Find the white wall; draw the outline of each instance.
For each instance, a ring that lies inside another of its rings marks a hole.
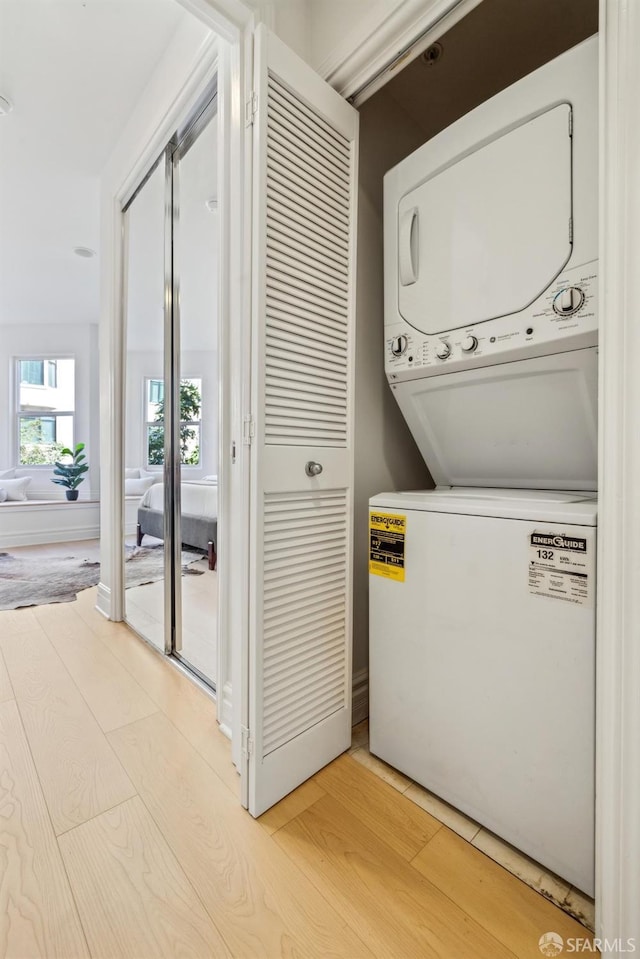
[[[248,5],[255,9],[257,16],[288,46],[323,76],[328,72],[326,68],[338,56],[341,60],[351,52],[356,52],[363,41],[369,38],[396,12],[407,4],[406,0],[261,0],[248,0]],[[432,5],[436,0],[418,0],[424,6]],[[410,5],[415,6],[416,0],[410,0]]]
[[[0,417],[0,469],[17,467],[17,423],[12,413],[15,409],[14,360],[20,357],[55,355],[75,358],[76,397],[75,404],[75,442],[85,442],[87,458],[90,468],[80,489],[80,499],[99,498],[100,443],[99,439],[98,324],[64,324],[2,325],[2,348],[0,364],[0,396],[4,401],[5,414]],[[33,478],[28,491],[29,498],[64,498],[64,490],[51,483],[52,471],[49,467],[21,468],[21,475],[28,475]]]
[[[311,62],[313,41],[312,31],[311,6],[314,0],[269,0],[265,3],[261,3],[256,0],[250,0],[250,5],[256,7],[258,15],[274,33],[306,62]]]
[[[310,39],[308,54],[308,61],[316,70],[338,50],[346,47],[357,48],[363,36],[367,34],[371,25],[380,24],[395,10],[403,5],[403,0],[308,0],[309,31]]]

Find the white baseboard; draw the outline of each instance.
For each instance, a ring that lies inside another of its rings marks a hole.
[[[96,610],[106,618],[111,620],[111,588],[100,582],[97,588]]]
[[[217,690],[217,718],[220,730],[227,738],[232,739],[232,687],[229,681],[223,683],[222,688]]]
[[[369,713],[369,692],[368,669],[364,668],[353,675],[352,686],[352,725],[356,725],[368,717]]]
[[[137,513],[142,497],[138,496],[124,497],[124,532],[125,536],[130,536],[136,534],[137,524]]]

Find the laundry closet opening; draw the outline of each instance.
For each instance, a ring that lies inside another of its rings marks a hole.
[[[437,41],[437,46],[419,55],[360,106],[360,129],[357,262],[355,441],[355,544],[354,585],[354,690],[368,669],[368,557],[366,551],[369,497],[385,490],[431,489],[435,485],[393,397],[384,373],[383,222],[383,177],[386,172],[450,124],[502,90],[598,31],[598,0],[538,0],[519,4],[509,0],[484,0]],[[428,227],[437,234],[437,221]]]
[[[356,377],[356,528],[354,672],[369,667],[371,751],[588,895],[593,895],[594,566],[580,573],[580,592],[559,603],[563,572],[554,569],[548,591],[532,583],[534,530],[584,530],[584,549],[592,565],[595,548],[597,325],[597,53],[598,3],[577,1],[516,4],[508,0],[484,0],[361,105],[360,138]],[[517,794],[516,782],[544,789],[544,756],[552,778],[560,700],[573,718],[561,749],[579,765],[571,796],[561,806]],[[373,496],[372,510],[400,520],[401,575],[387,571],[367,502]],[[576,650],[556,642],[564,616]],[[503,711],[483,711],[489,701],[506,703]],[[438,494],[397,492],[435,489]]]

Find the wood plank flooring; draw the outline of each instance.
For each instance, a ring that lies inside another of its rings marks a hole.
[[[0,651],[0,703],[14,699],[14,695],[7,669]]]
[[[60,834],[135,794],[135,790],[115,756],[79,689],[72,679],[41,629],[14,635],[0,635],[0,645],[8,670],[55,831]]]
[[[122,625],[107,622],[93,609],[95,590],[86,590],[75,603],[0,614],[0,955],[1,959],[101,957],[105,959],[173,957],[292,959],[379,957],[383,959],[539,959],[538,937],[552,930],[565,938],[589,936],[585,929],[349,755],[340,757],[255,822],[238,804],[238,778],[231,762],[229,743],[217,730],[214,702]]]
[[[150,956],[171,958],[177,956],[227,956],[231,954],[143,803],[137,796],[60,837],[60,847],[75,894],[92,955],[106,959],[115,956]]]
[[[0,954],[7,957],[72,956],[89,956],[88,950],[65,872],[16,703],[9,701],[0,705],[0,835],[2,871],[0,875]]]

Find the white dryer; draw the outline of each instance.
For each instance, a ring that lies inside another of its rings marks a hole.
[[[371,499],[370,624],[370,745],[371,751],[588,894],[594,895],[594,695],[596,502],[587,495],[516,490],[455,490],[381,494]]]
[[[436,484],[561,489],[596,489],[598,193],[597,146],[597,40],[594,36],[519,81],[444,130],[387,173],[384,182],[385,289],[385,368],[389,383]]]

